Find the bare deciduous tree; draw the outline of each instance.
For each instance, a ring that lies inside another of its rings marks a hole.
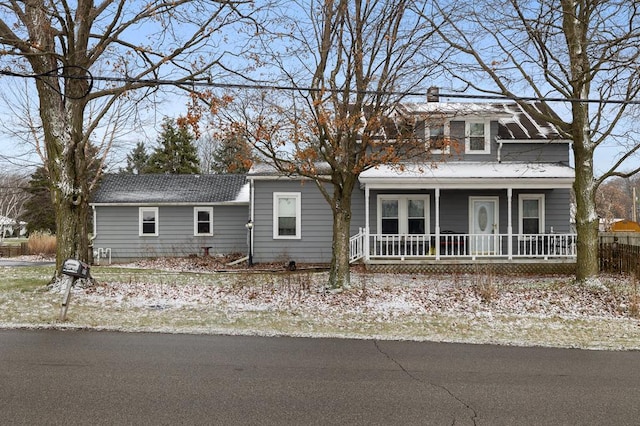
[[[245,18],[254,11],[248,1],[182,0],[176,1],[132,2],[125,0],[85,0],[69,1],[31,0],[26,2],[0,1],[0,44],[4,65],[17,75],[32,76],[35,80],[43,145],[41,154],[52,183],[57,222],[57,270],[66,257],[88,260],[88,196],[95,181],[88,179],[91,159],[87,154],[90,140],[103,119],[121,102],[136,106],[156,92],[159,80],[169,79],[188,88],[200,79],[209,80],[225,53],[225,46],[220,45],[223,29]],[[94,79],[93,75],[108,75],[109,79]],[[116,128],[118,121],[111,118]],[[104,161],[102,156],[95,161]]]
[[[363,171],[384,164],[395,164],[421,156],[423,162],[428,154],[423,141],[417,141],[411,132],[394,131],[394,144],[385,139],[386,128],[397,104],[406,97],[405,93],[420,89],[425,93],[435,77],[433,73],[440,54],[433,36],[434,30],[423,16],[426,4],[409,0],[300,0],[287,3],[285,11],[274,20],[279,26],[260,36],[257,46],[264,64],[277,83],[300,89],[287,95],[282,92],[266,92],[247,100],[237,110],[238,114],[228,121],[228,131],[250,141],[259,157],[274,166],[280,173],[307,178],[314,182],[331,208],[333,221],[332,256],[328,287],[339,289],[350,284],[349,251],[352,194]],[[220,110],[222,114],[231,110],[228,105]],[[427,65],[423,59],[432,54]]]
[[[543,0],[534,2],[517,0],[501,1],[452,2],[441,0],[438,12],[430,15],[440,34],[460,54],[449,61],[451,75],[469,87],[484,94],[502,95],[516,100],[528,96],[540,99],[549,106],[566,109],[566,118],[560,120],[550,115],[540,117],[554,123],[563,133],[563,138],[571,139],[576,173],[574,186],[576,201],[576,223],[578,236],[577,281],[586,281],[598,276],[598,216],[596,212],[596,192],[599,185],[610,176],[629,176],[637,172],[638,168],[620,171],[637,152],[640,144],[625,119],[630,111],[629,101],[637,101],[640,88],[640,10],[635,3],[624,0]],[[597,178],[594,172],[594,154],[597,148],[612,138],[620,143],[620,154],[611,167]],[[523,101],[522,107],[533,115],[540,115]],[[615,100],[621,103],[599,102]]]

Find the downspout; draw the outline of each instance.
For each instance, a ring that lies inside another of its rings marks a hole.
[[[96,206],[91,206],[91,210],[93,213],[93,234],[89,240],[89,247],[91,247],[91,251],[93,252],[93,243],[98,236],[98,220],[97,222],[98,213],[96,213]],[[95,251],[93,254],[92,252],[92,257],[95,256]]]
[[[498,145],[497,156],[497,162],[500,163],[501,163],[501,153],[503,145],[503,143],[501,139],[497,135],[495,139]]]

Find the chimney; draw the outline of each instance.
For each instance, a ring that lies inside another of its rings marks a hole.
[[[439,88],[434,86],[431,87],[427,89],[427,102],[439,102]]]

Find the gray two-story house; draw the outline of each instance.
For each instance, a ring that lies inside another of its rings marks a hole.
[[[414,125],[416,136],[424,139],[425,149],[443,157],[444,161],[376,167],[363,172],[352,198],[351,261],[372,264],[538,263],[542,262],[575,263],[576,238],[571,229],[570,194],[575,172],[570,165],[570,140],[562,139],[554,126],[528,114],[516,103],[461,103],[427,102],[402,104],[396,112]],[[332,234],[332,216],[329,206],[312,181],[297,176],[284,176],[267,165],[257,165],[245,176],[212,175],[109,176],[93,199],[95,228],[94,250],[108,250],[115,261],[134,258],[212,253],[251,252],[253,263],[272,262],[325,263],[331,260]]]
[[[360,187],[353,193],[351,240],[351,260],[370,264],[383,263],[537,262],[541,260],[570,263],[575,261],[575,237],[570,228],[570,194],[575,172],[570,165],[570,140],[561,139],[555,127],[528,114],[516,103],[452,103],[429,102],[401,105],[398,113],[414,123],[416,132],[434,154],[446,154],[446,160],[371,168],[359,176]],[[251,185],[251,219],[253,223],[253,258],[256,262],[292,259],[304,262],[327,262],[331,259],[332,216],[328,206],[313,183],[300,178],[280,175],[268,167],[256,167],[247,175]]]

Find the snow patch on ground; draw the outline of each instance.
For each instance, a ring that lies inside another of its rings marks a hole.
[[[235,268],[230,270],[222,260],[172,259],[96,268],[94,285],[74,288],[67,322],[45,321],[40,317],[25,321],[27,314],[0,323],[60,327],[180,333],[271,335],[421,340],[519,345],[535,345],[597,349],[640,349],[640,299],[638,285],[633,279],[619,275],[601,276],[599,286],[574,284],[572,276],[481,276],[470,274],[435,275],[370,273],[358,268],[353,269],[351,287],[338,294],[325,291],[328,273],[314,269],[286,273],[281,265],[268,265],[267,270]],[[31,300],[23,294],[11,303],[54,306],[61,298],[59,291],[50,290],[43,295],[47,300]],[[144,268],[154,268],[148,274]]]

